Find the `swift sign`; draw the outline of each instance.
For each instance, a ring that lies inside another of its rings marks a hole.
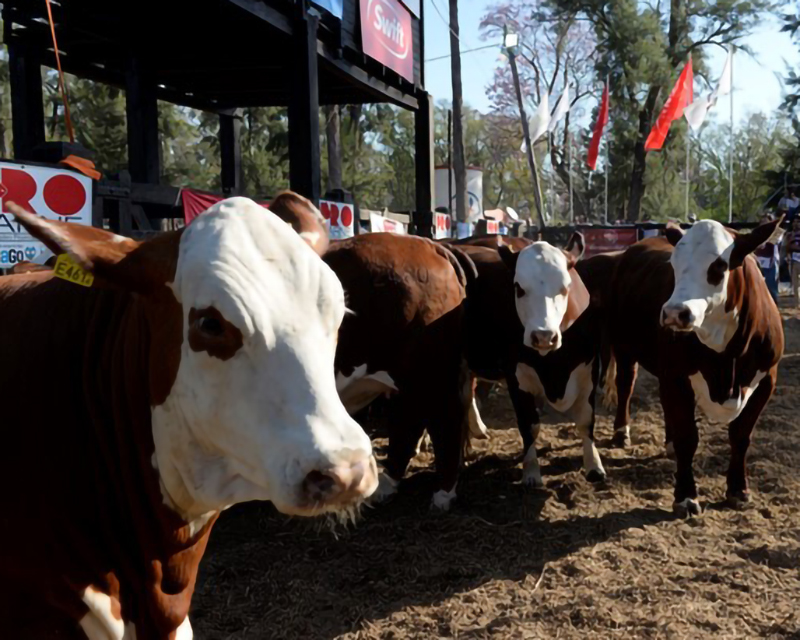
[[[410,82],[414,83],[414,73],[411,13],[396,0],[360,0],[362,43],[363,52],[397,73]]]
[[[6,208],[6,202],[12,201],[28,211],[51,220],[74,222],[90,226],[92,222],[92,180],[82,174],[61,169],[0,162],[0,252],[0,268],[9,268],[24,260],[35,261],[41,254],[48,253],[43,244],[33,239],[15,220],[13,216]]]

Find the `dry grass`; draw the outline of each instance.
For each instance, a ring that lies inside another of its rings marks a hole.
[[[433,486],[429,455],[421,455],[393,502],[365,513],[357,526],[333,531],[322,523],[285,519],[268,504],[247,504],[224,513],[212,536],[195,595],[192,617],[196,638],[398,639],[403,638],[702,638],[800,638],[800,401],[800,315],[786,310],[787,349],[777,391],[756,430],[749,463],[754,503],[741,512],[721,508],[729,447],[724,427],[701,422],[701,443],[695,462],[705,513],[699,518],[679,521],[671,515],[673,463],[663,456],[663,421],[653,378],[642,376],[634,400],[633,446],[625,452],[604,447],[611,434],[611,419],[603,412],[596,427],[609,482],[595,489],[580,474],[581,448],[573,429],[547,416],[539,443],[546,490],[530,491],[520,486],[520,442],[512,410],[504,392],[493,395],[483,415],[492,430],[461,478],[458,505],[448,514],[430,513],[428,505]]]

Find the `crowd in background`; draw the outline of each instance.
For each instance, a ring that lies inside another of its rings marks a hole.
[[[789,279],[794,305],[800,308],[800,217],[798,213],[800,209],[800,200],[793,190],[787,189],[779,202],[776,214],[767,211],[762,217],[761,222],[765,223],[773,219],[775,215],[784,216],[784,220],[781,226],[785,230],[785,234],[777,234],[754,253],[763,274],[771,295],[777,304],[780,280]],[[786,277],[782,278],[783,273]]]

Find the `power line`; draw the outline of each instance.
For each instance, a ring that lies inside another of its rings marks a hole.
[[[462,55],[474,52],[491,48],[495,48],[500,45],[494,44],[490,44],[483,46],[465,50],[460,51],[460,55]],[[426,59],[425,62],[431,62],[451,58],[451,54],[444,55],[432,58]]]

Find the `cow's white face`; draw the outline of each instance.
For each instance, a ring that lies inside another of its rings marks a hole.
[[[730,259],[734,244],[734,237],[718,221],[704,220],[693,225],[677,243],[670,259],[674,271],[675,285],[671,297],[662,307],[661,325],[677,331],[700,331],[707,319],[724,309],[727,297]]]
[[[537,242],[520,251],[516,263],[514,282],[516,310],[524,329],[524,345],[544,354],[560,348],[562,343],[561,325],[568,306],[568,298],[571,281],[567,258],[564,252],[546,242]]]
[[[337,334],[345,310],[343,288],[333,272],[286,223],[246,198],[232,198],[217,204],[186,229],[181,240],[173,291],[183,310],[183,339],[177,376],[165,402],[152,410],[157,465],[168,501],[183,515],[192,517],[245,500],[271,500],[282,512],[307,515],[346,506],[370,495],[378,485],[370,440],[341,404],[335,387],[334,362]]]

